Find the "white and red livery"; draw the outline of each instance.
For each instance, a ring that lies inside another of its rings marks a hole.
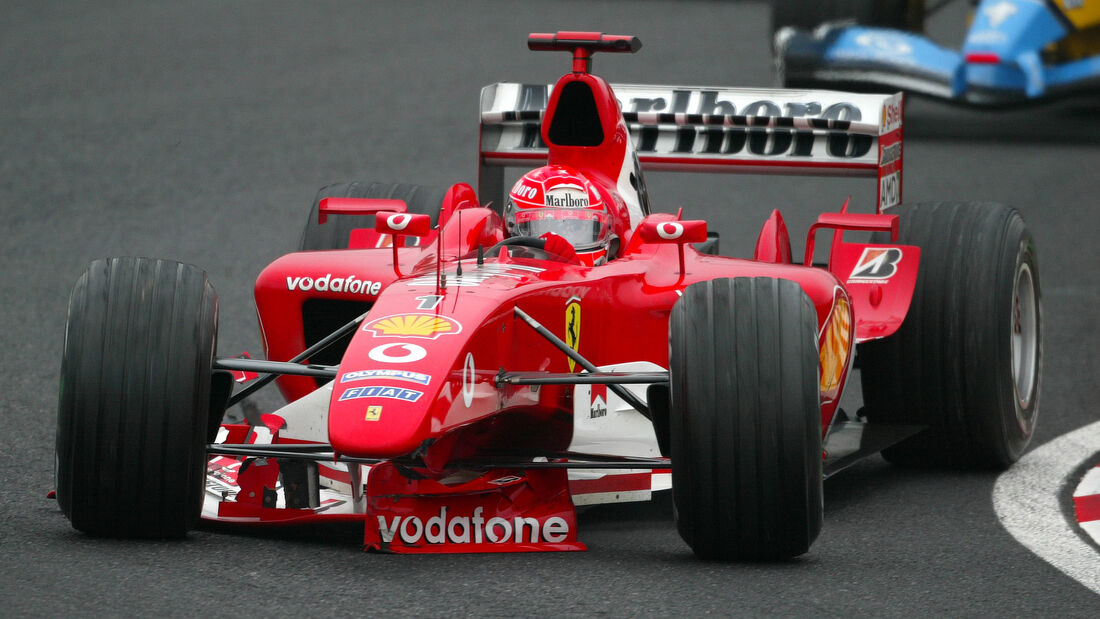
[[[487,86],[481,96],[480,193],[463,183],[444,190],[437,208],[421,209],[408,198],[328,196],[318,201],[306,235],[349,221],[363,221],[322,249],[289,253],[270,264],[256,279],[255,296],[267,361],[216,356],[210,350],[210,311],[165,310],[158,320],[195,321],[170,352],[132,322],[127,345],[171,356],[196,341],[198,372],[172,373],[171,382],[193,409],[182,439],[127,433],[103,440],[142,467],[183,460],[184,465],[126,485],[156,505],[113,510],[111,489],[90,497],[83,489],[103,452],[79,447],[84,429],[140,423],[150,427],[181,414],[177,409],[157,413],[151,389],[133,375],[116,385],[82,361],[89,347],[85,323],[106,332],[125,329],[93,312],[92,291],[121,289],[110,282],[165,278],[145,261],[94,263],[73,294],[60,408],[58,498],[77,529],[108,535],[175,535],[194,525],[194,518],[261,525],[338,520],[362,521],[366,548],[395,552],[581,550],[575,505],[648,499],[653,491],[673,488],[680,533],[700,557],[781,558],[806,552],[821,526],[822,479],[860,457],[946,430],[933,420],[858,418],[837,408],[859,346],[892,337],[907,320],[923,260],[922,248],[899,237],[903,130],[901,95],[609,84],[590,72],[594,53],[638,51],[637,38],[583,32],[530,35],[530,49],[571,52],[573,68],[552,86],[506,83]],[[871,212],[824,212],[808,231],[804,257],[793,256],[786,226],[777,210],[766,219],[751,258],[720,257],[705,222],[650,210],[643,170],[842,174],[877,178],[880,197]],[[1029,438],[1039,372],[1037,271],[1013,268],[1013,329],[1021,338],[1012,393],[1029,390],[1028,401],[1007,408]],[[614,249],[594,260],[555,251],[534,221],[544,207],[572,210],[614,235]],[[222,413],[264,382],[256,373],[274,377],[288,404],[267,414],[248,413],[243,423],[221,423]],[[113,409],[89,403],[97,389],[142,391]],[[817,231],[832,231],[826,264],[814,264]],[[506,187],[505,166],[542,170]],[[875,232],[874,242],[849,241],[851,231]],[[515,229],[505,227],[504,208],[516,208]],[[138,528],[134,511],[157,524]],[[123,371],[107,351],[103,367]],[[134,308],[147,302],[118,292]],[[235,378],[246,386],[231,396]]]

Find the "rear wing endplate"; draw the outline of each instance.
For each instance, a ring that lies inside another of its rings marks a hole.
[[[644,170],[851,176],[878,178],[877,212],[901,201],[903,95],[854,94],[835,91],[657,86],[612,84],[617,99]],[[484,87],[481,94],[480,185],[482,200],[503,198],[503,168],[513,166],[535,167],[547,159],[547,147],[541,138],[540,126],[552,86],[543,84],[498,83]]]

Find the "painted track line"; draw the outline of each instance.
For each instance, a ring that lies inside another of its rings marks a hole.
[[[1100,464],[1090,469],[1084,476],[1073,493],[1073,498],[1077,520],[1081,528],[1100,545]]]
[[[1010,469],[998,477],[993,492],[994,508],[1001,523],[1020,543],[1044,560],[1093,591],[1100,594],[1100,554],[1079,537],[1071,527],[1059,504],[1059,498],[1064,484],[1077,481],[1068,479],[1084,460],[1094,455],[1100,448],[1100,422],[1096,422],[1059,437],[1026,454]]]

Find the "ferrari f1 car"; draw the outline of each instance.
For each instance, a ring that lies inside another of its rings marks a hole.
[[[463,182],[442,190],[407,184],[349,183],[323,188],[307,219],[300,250],[275,260],[257,278],[254,292],[267,360],[216,354],[218,299],[204,272],[193,266],[144,258],[98,259],[78,278],[70,302],[59,398],[56,497],[73,527],[98,536],[181,536],[203,519],[260,525],[346,520],[363,522],[366,548],[395,552],[581,550],[575,506],[644,499],[671,487],[679,533],[699,557],[737,559],[792,557],[806,552],[823,524],[823,479],[875,452],[900,463],[1007,467],[1025,450],[1036,422],[1041,372],[1040,288],[1034,244],[1018,211],[996,204],[901,204],[903,97],[833,92],[611,85],[590,72],[594,53],[638,51],[637,38],[581,32],[530,35],[529,48],[572,53],[572,69],[554,84],[496,83],[481,95],[480,194]],[[803,258],[794,257],[785,222],[777,210],[766,219],[750,259],[721,257],[704,221],[650,210],[643,169],[865,175],[879,182],[878,204],[864,212],[824,212],[809,229]],[[289,403],[271,413],[247,410],[241,423],[225,421],[225,411],[273,380]],[[857,357],[867,406],[850,415],[838,406]],[[819,231],[831,231],[831,243],[816,264]],[[506,167],[536,168],[506,185]],[[861,243],[844,238],[861,232],[873,235]]]
[[[780,82],[789,87],[826,86],[889,91],[898,89],[967,104],[1013,104],[1100,89],[1100,3],[1095,0],[981,0],[973,11],[968,32],[960,50],[943,48],[921,34],[925,13],[948,4],[943,0],[926,9],[925,0],[773,0],[773,25],[776,60]]]

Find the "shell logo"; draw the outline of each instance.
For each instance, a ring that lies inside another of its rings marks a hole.
[[[435,339],[442,335],[456,334],[462,331],[461,324],[450,318],[429,314],[402,314],[388,316],[376,319],[364,326],[364,331],[371,331],[375,337],[406,337],[426,339]]]

